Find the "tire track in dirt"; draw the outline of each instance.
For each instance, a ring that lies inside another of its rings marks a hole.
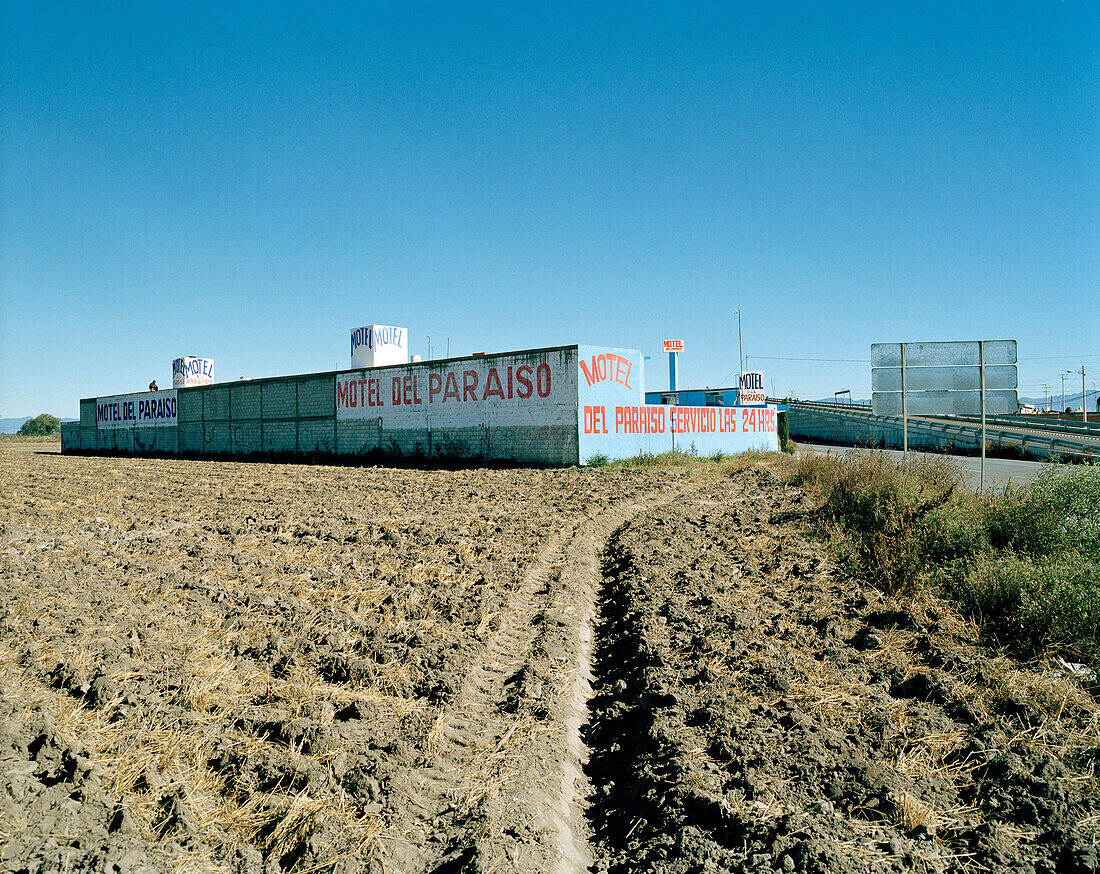
[[[591,690],[592,626],[601,585],[599,554],[612,533],[640,513],[655,509],[680,497],[690,486],[676,485],[567,522],[554,532],[512,596],[476,664],[465,677],[452,703],[442,711],[429,735],[427,754],[431,766],[407,775],[403,783],[394,787],[408,799],[408,820],[393,824],[387,870],[408,874],[472,871],[576,872],[588,869],[587,826],[578,802],[588,794],[582,766],[588,755],[581,736]]]

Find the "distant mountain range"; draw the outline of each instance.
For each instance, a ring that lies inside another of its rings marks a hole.
[[[35,417],[31,416],[19,417],[0,418],[0,434],[13,434],[18,432],[23,423]],[[78,420],[71,418],[62,418],[60,422],[72,422]]]

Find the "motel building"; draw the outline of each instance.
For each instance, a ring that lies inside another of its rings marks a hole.
[[[81,399],[79,422],[62,424],[62,451],[226,457],[361,456],[376,453],[432,458],[445,456],[529,464],[577,465],[597,456],[615,459],[679,449],[702,455],[778,450],[777,413],[786,408],[767,403],[739,404],[737,389],[644,393],[644,359],[638,350],[574,344],[555,347],[411,362],[395,345],[407,343],[407,330],[385,326],[370,326],[352,331],[352,369],[219,383],[212,380],[213,364],[209,359],[177,361],[177,374],[195,373],[204,382],[169,389]]]

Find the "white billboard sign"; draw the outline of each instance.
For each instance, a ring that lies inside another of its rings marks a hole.
[[[981,416],[981,391],[915,391],[907,393],[905,413],[909,416]],[[1018,412],[1018,398],[1015,390],[986,390],[985,409],[987,415],[1010,415]],[[901,391],[895,392],[873,392],[872,397],[872,410],[875,415],[888,416],[903,416]]]
[[[154,392],[143,392],[97,398],[97,429],[108,430],[139,427],[174,426],[178,424],[177,411],[177,393],[174,389]]]
[[[984,488],[985,424],[987,415],[1015,414],[1018,410],[1017,381],[1017,342],[1013,340],[877,343],[871,345],[872,383],[872,413],[878,416],[902,416],[902,451],[908,450],[908,417],[913,416],[981,416],[980,454],[981,458],[980,488]]]
[[[981,391],[981,368],[968,366],[950,367],[906,367],[906,388],[909,393],[933,391]],[[1013,365],[994,365],[985,367],[985,385],[987,392],[1017,389],[1017,368]],[[900,392],[902,388],[902,373],[900,367],[877,367],[872,369],[872,392]]]
[[[683,341],[679,339],[667,339],[663,341],[663,351],[667,353],[684,351]]]
[[[982,363],[980,346],[982,341],[945,341],[941,342],[905,342],[905,367],[968,366],[978,366]],[[1017,342],[1013,340],[984,340],[985,365],[1014,365],[1017,361]],[[871,367],[901,367],[901,343],[876,343],[871,346]]]
[[[186,356],[173,360],[173,388],[181,388],[213,384],[213,375],[214,359]]]
[[[1013,414],[1018,410],[1017,383],[1017,342],[1013,340],[990,340],[986,341],[967,341],[876,343],[871,346],[872,378],[872,410],[875,415],[890,416],[905,415],[982,415],[982,386],[985,390],[985,414],[990,415]]]
[[[408,330],[403,327],[376,325],[369,325],[351,330],[351,368],[375,367],[408,363]]]

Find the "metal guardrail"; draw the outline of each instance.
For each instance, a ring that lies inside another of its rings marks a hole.
[[[1024,428],[1057,431],[1067,433],[1079,433],[1089,436],[1100,436],[1100,421],[1091,421],[1085,422],[1025,415],[1012,416],[987,417],[987,424],[990,422]],[[980,417],[968,416],[959,416],[954,418],[966,421],[980,421]]]
[[[1034,433],[1034,429],[991,427],[987,419],[986,436],[987,445],[1015,449],[1022,454],[1045,458],[1071,458],[1079,460],[1100,459],[1100,438],[1083,435],[1064,435],[1054,431],[1049,435]],[[981,438],[981,429],[967,421],[951,420],[910,419],[908,426],[911,432],[940,436],[944,444],[953,444],[952,435],[977,447]],[[874,422],[885,428],[898,429],[902,427],[902,418],[876,416],[865,408],[836,406],[823,402],[790,402],[791,408],[804,407],[816,413],[836,416],[838,419],[851,418]]]
[[[808,406],[830,410],[846,410],[859,411],[870,413],[871,409],[870,404],[843,403],[808,401],[770,398],[766,398],[767,403],[787,403],[793,406]]]

